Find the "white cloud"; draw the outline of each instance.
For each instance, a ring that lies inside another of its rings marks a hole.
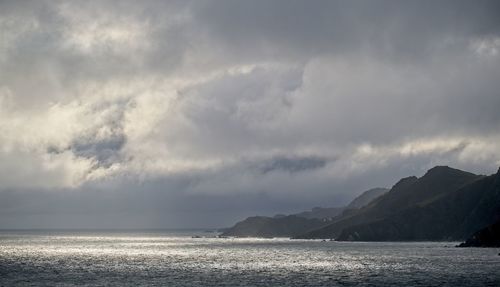
[[[131,56],[146,52],[150,47],[151,28],[148,21],[138,19],[132,15],[118,15],[94,6],[86,5],[77,5],[80,3],[63,2],[57,8],[58,13],[66,24],[62,32],[63,47],[69,49],[75,49],[84,54],[103,53]]]

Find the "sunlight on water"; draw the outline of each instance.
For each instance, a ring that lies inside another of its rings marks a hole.
[[[53,235],[33,232],[17,233],[1,232],[0,237],[0,285],[39,285],[76,284],[97,285],[110,284],[115,285],[224,286],[304,286],[341,285],[444,286],[497,286],[500,282],[500,257],[497,249],[455,249],[453,243],[348,243],[279,239],[239,239],[195,238],[166,233],[59,233]]]

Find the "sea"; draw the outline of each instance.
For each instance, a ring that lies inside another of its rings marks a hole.
[[[62,231],[50,231],[33,230],[29,231],[0,231],[0,286],[399,286],[500,286],[500,248],[455,248],[456,242],[342,242],[315,240],[293,240],[286,238],[263,239],[255,238],[217,238],[215,233],[191,230],[177,231]]]

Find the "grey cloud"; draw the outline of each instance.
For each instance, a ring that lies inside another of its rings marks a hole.
[[[99,102],[99,106],[94,106],[89,108],[80,106],[77,107],[90,115],[98,123],[75,137],[69,142],[67,146],[60,146],[48,145],[47,152],[53,154],[60,154],[68,151],[77,157],[94,160],[95,164],[94,168],[109,168],[114,164],[126,160],[122,153],[122,151],[127,141],[127,137],[124,131],[124,114],[129,108],[134,106],[132,101],[128,99],[106,102]]]
[[[95,82],[104,83],[121,78],[127,80],[138,75],[146,77],[159,73],[169,74],[181,65],[189,45],[185,37],[190,33],[183,20],[168,22],[172,15],[181,14],[187,5],[173,2],[151,1],[144,6],[132,1],[108,1],[70,2],[28,1],[18,4],[8,1],[1,3],[2,17],[1,28],[8,42],[0,51],[0,58],[2,66],[0,73],[2,80],[0,84],[9,88],[16,94],[17,102],[29,106],[39,106],[51,101],[66,101],[83,82]],[[82,51],[80,45],[88,46],[88,52]],[[23,75],[23,81],[16,75]],[[35,90],[38,97],[32,96]]]
[[[103,105],[97,108],[97,111],[101,110],[111,109],[111,116],[107,117],[102,125],[95,130],[92,134],[74,139],[69,148],[76,156],[95,159],[97,162],[97,167],[103,167],[108,168],[113,164],[124,160],[121,151],[126,144],[127,138],[123,130],[124,112],[131,102],[124,100],[126,101],[119,101],[109,104],[109,106]]]
[[[482,169],[482,167],[462,166],[450,160],[449,156],[436,154],[416,155],[410,158],[401,157],[389,159],[385,166],[372,166],[363,172],[352,174],[347,180],[330,173],[326,176],[321,175],[325,168],[312,170],[306,173],[282,174],[271,172],[261,176],[249,186],[245,182],[245,178],[234,181],[227,187],[220,183],[233,174],[233,179],[246,173],[253,175],[249,165],[242,169],[229,166],[218,171],[199,175],[192,175],[167,176],[140,182],[132,178],[117,178],[110,182],[89,183],[74,191],[54,190],[46,190],[4,191],[0,192],[0,226],[7,228],[158,228],[220,227],[228,226],[246,216],[253,215],[273,215],[277,213],[290,213],[306,210],[314,206],[336,206],[347,203],[352,197],[362,191],[377,185],[389,187],[396,183],[399,178],[411,175],[422,176],[428,168],[439,162],[478,172],[493,173],[496,169]],[[207,178],[217,180],[219,188],[228,188],[217,193],[207,192]],[[201,185],[195,192],[191,188]]]
[[[119,135],[112,137],[108,138],[97,141],[84,141],[76,142],[71,146],[71,150],[76,156],[88,158],[96,159],[99,167],[109,167],[114,163],[120,161],[119,153],[121,149],[122,149],[126,142],[126,137],[123,135]]]
[[[291,173],[295,173],[300,172],[322,168],[327,164],[328,160],[324,158],[315,156],[305,157],[288,157],[280,156],[272,159],[266,162],[260,167],[260,171],[264,174],[275,171],[282,171]]]
[[[395,1],[317,1],[312,4],[306,1],[204,1],[198,12],[201,22],[205,24],[205,28],[227,47],[236,48],[234,52],[243,50],[246,54],[261,53],[270,57],[279,57],[288,54],[296,58],[314,56],[320,53],[338,53],[365,52],[371,50],[379,51],[386,56],[423,57],[443,43],[451,39],[463,40],[465,38],[487,35],[498,35],[499,31],[498,3],[494,1],[421,1],[410,3]]]
[[[210,154],[215,155],[240,153],[242,147],[246,147],[247,152],[264,147],[271,147],[282,140],[275,132],[283,118],[289,111],[293,104],[291,96],[302,85],[302,67],[293,64],[289,65],[271,64],[262,66],[258,66],[245,73],[239,74],[227,74],[204,83],[191,86],[181,91],[176,106],[183,124],[189,124],[189,128],[179,130],[172,127],[173,123],[171,118],[166,118],[160,123],[165,132],[160,134],[161,140],[167,142],[170,149],[181,153],[189,146],[189,154],[205,155]]]

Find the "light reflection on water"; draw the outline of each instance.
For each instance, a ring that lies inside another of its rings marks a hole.
[[[498,249],[461,249],[452,247],[457,243],[365,243],[331,242],[281,239],[235,239],[197,238],[169,233],[157,233],[56,232],[51,234],[42,232],[0,232],[0,286],[23,285],[98,285],[135,286],[139,285],[176,286],[476,286],[500,286],[500,258]]]

